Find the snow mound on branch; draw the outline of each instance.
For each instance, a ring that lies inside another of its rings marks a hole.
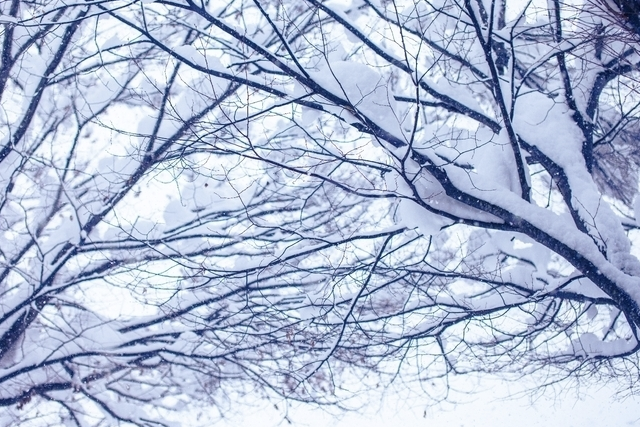
[[[418,228],[420,232],[427,236],[437,235],[443,228],[452,223],[452,221],[443,217],[432,213],[415,202],[415,201],[407,199],[402,199],[399,204],[398,209],[398,213],[402,224],[409,228]]]
[[[637,344],[634,340],[630,340],[618,339],[610,341],[603,341],[594,334],[592,333],[583,333],[579,338],[572,341],[573,349],[576,355],[587,357],[592,357],[599,356],[610,357],[620,355],[628,352],[634,349]]]
[[[568,166],[576,163],[579,158],[576,154],[581,152],[583,136],[572,117],[573,112],[565,104],[538,92],[532,92],[520,97],[516,109],[516,114],[513,122],[517,133],[530,143],[534,144],[547,156],[559,165]],[[561,134],[557,131],[561,129]]]
[[[180,56],[186,60],[200,66],[206,66],[205,59],[203,55],[193,46],[189,45],[184,45],[175,48],[174,50],[176,54]]]
[[[579,215],[585,227],[600,249],[606,250],[606,256],[609,262],[618,269],[632,276],[640,276],[640,260],[630,254],[630,244],[620,220],[600,193],[587,167],[583,157],[575,154],[582,152],[583,136],[573,117],[573,112],[566,105],[539,93],[531,93],[520,98],[519,105],[526,106],[526,113],[522,112],[516,115],[514,122],[518,134],[541,151],[546,156],[560,167],[572,193],[572,207]],[[624,289],[636,298],[640,298],[636,284],[629,283]]]
[[[329,64],[318,72],[311,73],[312,78],[324,89],[345,100],[352,106],[354,111],[350,111],[343,115],[346,120],[359,121],[356,114],[360,114],[397,138],[404,139],[400,119],[395,112],[396,106],[395,100],[389,89],[388,84],[384,77],[371,66],[353,61],[336,61]]]

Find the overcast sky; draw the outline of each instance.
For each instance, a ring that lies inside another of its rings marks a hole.
[[[583,386],[578,389],[582,396],[577,396],[575,387],[566,385],[549,391],[543,396],[534,397],[530,394],[522,394],[523,387],[498,381],[488,384],[489,389],[471,396],[455,395],[451,398],[465,401],[456,405],[450,403],[431,406],[421,402],[418,397],[400,400],[395,396],[389,396],[381,402],[372,403],[360,412],[347,414],[337,417],[319,410],[288,407],[292,425],[282,420],[286,405],[282,403],[275,409],[273,403],[264,404],[254,410],[246,411],[243,417],[233,418],[219,425],[228,426],[256,426],[265,427],[278,426],[325,427],[334,426],[367,427],[498,427],[506,426],[529,427],[612,427],[640,426],[640,397],[630,398],[617,395],[611,386]],[[520,398],[503,399],[508,394],[518,394]]]

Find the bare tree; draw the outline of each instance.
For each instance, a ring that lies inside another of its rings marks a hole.
[[[623,3],[504,2],[500,0],[356,0],[344,2],[270,0],[101,2],[13,2],[2,3],[1,125],[0,171],[4,192],[0,201],[0,405],[10,407],[1,422],[9,426],[31,418],[50,425],[168,425],[186,405],[222,408],[243,394],[258,391],[321,404],[337,404],[347,395],[403,376],[418,381],[472,372],[542,373],[547,382],[596,374],[634,386],[638,376],[640,264],[634,253],[638,227],[634,215],[639,163],[637,14]]]

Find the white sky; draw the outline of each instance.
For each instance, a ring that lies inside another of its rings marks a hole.
[[[583,385],[578,391],[583,395],[578,397],[574,386],[557,387],[542,397],[534,398],[529,394],[521,394],[519,398],[504,399],[505,394],[521,392],[523,387],[499,381],[488,381],[487,391],[471,396],[453,396],[465,402],[455,405],[449,403],[431,407],[415,398],[401,402],[391,396],[380,403],[371,404],[359,413],[350,413],[336,417],[319,410],[311,410],[307,408],[288,408],[291,425],[283,420],[286,404],[282,403],[275,409],[272,402],[245,413],[243,417],[235,417],[221,423],[215,423],[216,427],[247,426],[272,427],[278,426],[311,427],[428,427],[615,427],[640,426],[640,396],[625,398],[616,395],[613,387],[603,387],[596,384],[590,387]]]

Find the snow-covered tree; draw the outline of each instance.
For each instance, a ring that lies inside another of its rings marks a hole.
[[[632,1],[399,0],[53,1],[8,1],[0,4],[1,35],[0,98],[0,399],[2,426],[28,421],[38,425],[173,425],[194,405],[210,412],[255,391],[314,403],[338,403],[346,396],[397,379],[420,381],[473,372],[514,372],[550,381],[596,374],[633,387],[638,376],[640,280],[634,198],[638,187],[640,119],[638,10]]]

